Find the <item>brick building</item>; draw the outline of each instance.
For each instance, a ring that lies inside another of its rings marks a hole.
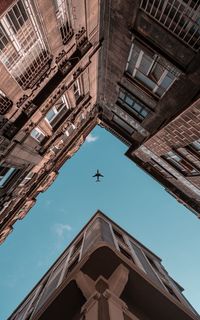
[[[200,140],[199,136],[200,128],[200,100],[197,100],[194,104],[167,125],[135,151],[126,153],[131,158],[147,172],[157,179],[166,189],[182,203],[200,217],[200,180],[199,176],[200,172]]]
[[[184,320],[196,320],[200,319],[197,313],[182,294],[183,288],[173,280],[162,265],[160,258],[153,253],[102,213],[98,211],[57,260],[14,312],[7,320],[34,320],[39,319],[44,320],[48,319],[89,320],[144,320],[157,319],[167,320],[171,319]]]
[[[121,0],[117,1],[85,0],[10,0],[1,2],[0,9],[0,159],[0,242],[12,231],[12,227],[17,219],[22,219],[34,204],[39,193],[45,191],[55,179],[61,166],[77,151],[90,131],[98,124],[105,128],[124,142],[128,147],[127,156],[146,170],[146,163],[143,156],[136,156],[137,149],[142,154],[140,146],[151,150],[151,140],[165,128],[181,114],[198,107],[200,88],[200,29],[199,25],[200,13],[200,4],[193,0]],[[177,167],[173,166],[180,178],[170,179],[154,169],[148,171],[162,183],[168,190],[197,214],[199,214],[199,199],[198,151],[196,153],[193,174],[191,178]],[[183,147],[196,142],[200,137],[198,128],[194,127],[190,139],[184,142]],[[184,136],[183,129],[175,132],[175,144]],[[165,138],[166,149],[177,148]],[[190,115],[185,122],[190,127],[190,119],[195,115]],[[149,163],[147,168],[154,167]],[[155,154],[159,157],[164,154]]]

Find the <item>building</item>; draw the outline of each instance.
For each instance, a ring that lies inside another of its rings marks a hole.
[[[200,5],[194,0],[121,0],[117,1],[83,0],[2,0],[0,6],[0,170],[0,244],[4,241],[7,235],[12,231],[15,221],[23,218],[34,204],[39,193],[45,191],[55,179],[61,166],[77,151],[91,130],[98,124],[105,128],[120,139],[128,146],[127,156],[146,170],[146,166],[142,156],[136,156],[136,151],[147,144],[151,151],[150,141],[180,115],[198,105],[200,90],[200,57],[199,53],[200,41]],[[163,175],[154,175],[154,169],[147,171],[167,188],[169,192],[199,215],[199,192],[200,179],[197,167],[198,153],[196,153],[196,175],[190,179],[177,168],[173,167],[184,182],[173,183]],[[193,143],[200,138],[199,130],[195,126],[195,133],[180,146]],[[175,136],[184,135],[182,128]],[[178,148],[171,142],[169,148]],[[186,124],[191,125],[190,116]]]
[[[183,288],[174,281],[163,267],[160,258],[153,253],[102,213],[98,211],[87,224],[19,306],[7,320],[43,320],[50,319],[87,320],[143,320],[158,319],[167,320],[171,319],[184,320],[200,319],[197,313],[182,294]]]
[[[200,140],[199,136],[200,128],[200,100],[198,100],[162,129],[135,151],[126,154],[131,158],[147,172],[157,179],[178,201],[182,203],[200,217],[200,181],[199,177],[200,171]]]

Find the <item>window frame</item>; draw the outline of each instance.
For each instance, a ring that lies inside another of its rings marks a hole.
[[[151,112],[149,108],[130,93],[126,90],[124,88],[120,87],[117,101],[120,105],[124,107],[126,111],[129,111],[131,115],[133,115],[139,122],[143,122],[150,114]],[[127,98],[131,100],[132,100],[132,106],[126,102]],[[141,109],[135,108],[136,105],[140,107]],[[121,94],[124,95],[124,98],[122,98]],[[146,114],[146,115],[143,114],[144,110]]]
[[[196,140],[191,142],[188,146],[198,154],[200,154],[200,143],[200,138]],[[199,147],[196,147],[195,144],[198,144],[199,146]]]
[[[67,110],[69,110],[69,105],[67,99],[65,95],[62,95],[60,99],[59,98],[57,102],[56,102],[52,108],[50,108],[50,109],[45,116],[45,118],[44,118],[47,123],[52,127],[51,123],[52,123],[55,118],[59,115],[62,110],[66,107]],[[51,119],[50,121],[47,117],[47,115],[51,112],[52,112],[53,110],[54,114],[52,118]],[[58,105],[58,101],[61,99],[62,100],[62,104]],[[57,109],[61,106],[61,107],[58,111]]]
[[[172,150],[170,151],[164,155],[162,155],[162,158],[166,161],[178,171],[185,176],[200,176],[200,170],[197,169],[189,160],[184,158],[183,156],[176,152]],[[181,160],[176,160],[178,158]],[[172,154],[173,152],[173,155],[171,155]],[[170,155],[169,154],[170,152]]]
[[[177,79],[180,74],[179,70],[173,66],[160,55],[154,51],[144,46],[143,44],[136,40],[132,43],[129,54],[126,66],[126,73],[135,81],[145,87],[145,88],[159,99],[163,97]],[[163,68],[162,73],[157,81],[154,74],[157,67]],[[142,70],[146,66],[141,64],[145,61],[145,56],[152,60],[147,67],[146,73]],[[164,87],[162,85],[167,78],[172,79],[172,80],[168,86]],[[134,64],[133,63],[135,58],[133,54],[135,48],[135,52],[137,53],[136,58],[137,58]],[[138,78],[137,73],[143,76],[145,78],[142,80]],[[158,61],[163,61],[168,66],[168,70],[165,65]],[[159,90],[164,91],[158,94]],[[149,82],[149,84],[146,83]]]
[[[35,127],[31,132],[30,134],[32,138],[36,140],[36,141],[40,143],[44,140],[46,136],[44,132],[38,127]],[[32,133],[35,131],[37,131],[39,134],[39,136],[42,136],[42,139],[39,139],[36,135],[35,137]]]
[[[73,84],[72,89],[73,87],[73,91],[74,97],[76,102],[80,99],[81,95],[80,81],[78,78]],[[75,87],[77,84],[77,88]],[[78,96],[77,94],[78,92]]]

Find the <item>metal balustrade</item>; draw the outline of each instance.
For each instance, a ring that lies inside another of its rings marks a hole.
[[[28,83],[42,70],[49,59],[49,57],[47,46],[44,40],[44,36],[41,32],[34,9],[29,0],[18,0],[0,20],[0,58],[2,62],[11,74],[25,90]]]
[[[141,0],[140,5],[140,9],[141,9],[171,32],[180,39],[191,48],[196,51],[198,51],[200,47],[200,2],[192,0]]]
[[[55,3],[56,11],[56,15],[59,29],[60,29],[61,36],[62,38],[63,44],[66,44],[71,37],[73,36],[73,32],[71,22],[71,17],[69,4],[67,0],[55,0],[54,3]]]

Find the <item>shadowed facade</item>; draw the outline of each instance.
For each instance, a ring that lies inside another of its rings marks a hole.
[[[7,320],[45,320],[49,319],[88,320],[145,320],[158,319],[167,320],[171,319],[184,320],[199,320],[199,316],[182,294],[183,288],[174,281],[163,267],[160,258],[123,230],[101,212],[96,213],[35,287]]]

